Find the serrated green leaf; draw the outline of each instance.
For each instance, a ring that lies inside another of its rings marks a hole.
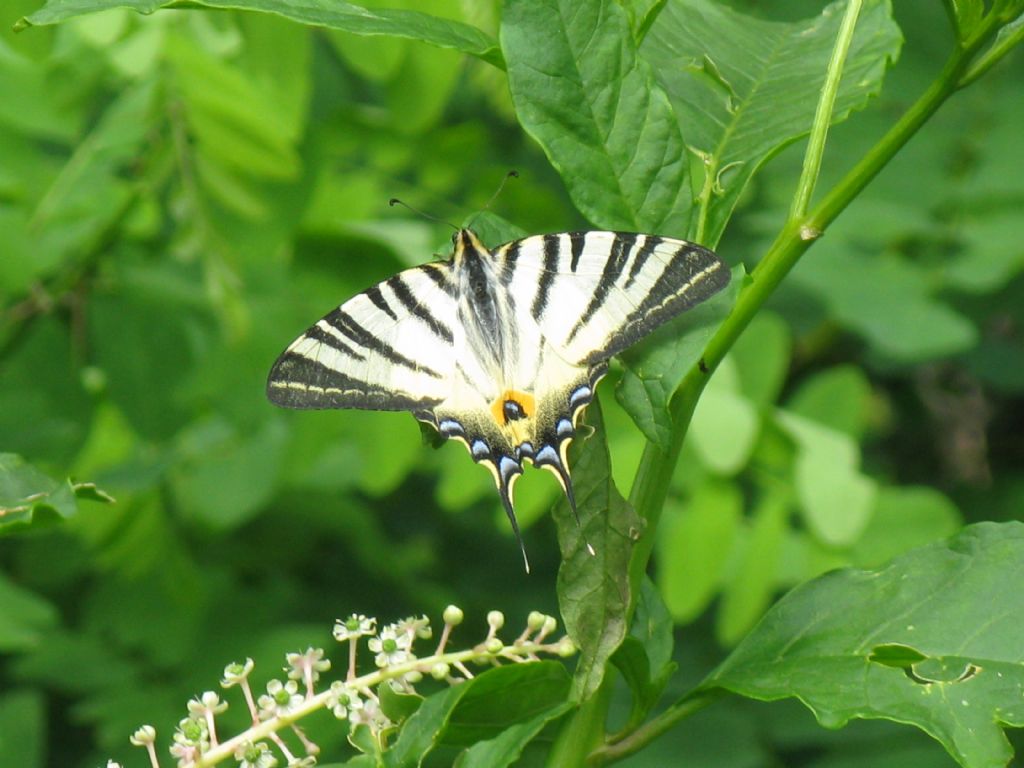
[[[608,660],[627,633],[626,617],[629,611],[630,591],[628,576],[630,556],[642,522],[614,485],[600,405],[596,399],[586,410],[586,424],[594,429],[594,433],[583,442],[581,450],[572,450],[572,468],[579,522],[574,518],[564,500],[556,506],[554,515],[563,559],[558,576],[558,599],[566,629],[580,653],[573,685],[572,697],[579,702],[588,698],[601,683]],[[593,547],[595,554],[589,554],[588,545]]]
[[[692,199],[689,183],[688,160],[673,110],[646,61],[638,56],[625,10],[614,0],[512,0],[505,5],[500,36],[509,76],[509,85],[520,123],[539,144],[562,177],[578,209],[598,227],[679,235],[686,234]]]
[[[476,27],[414,11],[395,9],[371,9],[339,0],[187,0],[186,6],[197,8],[249,10],[279,15],[299,23],[331,28],[362,35],[388,35],[419,40],[439,47],[456,49],[501,67],[501,56],[493,39]],[[49,0],[41,9],[17,22],[16,29],[34,25],[54,24],[79,15],[114,8],[127,8],[146,14],[165,8],[183,6],[181,0]]]
[[[780,148],[808,133],[846,2],[831,3],[818,17],[799,22],[779,23],[746,16],[711,0],[669,0],[650,30],[641,49],[671,99],[688,147],[703,158],[713,192],[700,240],[713,246],[717,242],[743,189],[759,167]],[[879,91],[886,66],[898,56],[901,38],[887,0],[868,0],[861,10],[833,111],[833,122],[841,121]]]
[[[1006,766],[1013,753],[1000,726],[1024,727],[1024,670],[1020,663],[1020,650],[1024,645],[1024,596],[1016,578],[1024,571],[1024,524],[1014,523],[984,523],[968,527],[950,541],[913,550],[876,571],[843,570],[829,573],[794,590],[776,605],[716,671],[701,686],[705,689],[720,687],[757,699],[772,700],[795,696],[805,703],[824,726],[838,728],[855,718],[879,718],[913,724],[938,740],[959,763],[972,768]]]
[[[687,372],[693,368],[715,330],[731,309],[741,287],[747,280],[741,267],[736,267],[728,286],[710,299],[664,325],[639,344],[624,351],[619,357],[626,369],[616,389],[616,398],[648,439],[665,449],[669,446],[672,429],[668,406],[672,396]]]
[[[8,453],[0,453],[0,532],[6,533],[28,527],[48,524],[71,518],[78,513],[77,498],[110,503],[114,499],[91,483],[75,483],[69,480],[59,481],[49,477],[24,461],[19,455]]]

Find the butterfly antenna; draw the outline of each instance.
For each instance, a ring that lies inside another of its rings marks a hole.
[[[509,179],[519,177],[519,172],[513,169],[507,172],[507,173],[500,183],[497,189],[485,205],[478,212],[474,214],[470,222],[469,226],[471,226],[473,221],[483,213],[489,210],[491,206],[501,193]]]
[[[413,207],[405,202],[397,198],[391,198],[389,201],[389,206],[393,207],[397,205],[403,206],[412,212],[422,217],[435,222],[447,225],[457,232],[460,228],[447,221],[431,215]]]

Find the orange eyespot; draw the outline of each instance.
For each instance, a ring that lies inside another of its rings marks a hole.
[[[512,390],[507,390],[491,403],[491,411],[496,423],[500,426],[506,426],[515,421],[534,418],[536,411],[536,404],[535,399],[530,393]]]

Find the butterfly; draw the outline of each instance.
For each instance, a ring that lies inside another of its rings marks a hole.
[[[454,232],[452,258],[407,269],[351,298],[317,322],[287,347],[270,370],[266,393],[273,404],[294,409],[349,408],[412,412],[417,419],[434,427],[441,435],[464,443],[474,461],[489,468],[529,570],[513,506],[513,487],[525,460],[554,473],[575,515],[576,507],[567,456],[581,414],[594,397],[596,385],[607,371],[609,359],[675,316],[714,295],[729,282],[729,269],[712,251],[691,242],[654,235],[604,231],[583,231],[525,237],[489,250],[470,228]]]

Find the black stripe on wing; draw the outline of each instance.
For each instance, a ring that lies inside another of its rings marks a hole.
[[[375,285],[365,291],[364,294],[375,306],[386,314],[393,320],[398,321],[398,316],[384,297],[380,289],[379,285]]]
[[[333,334],[321,328],[318,323],[306,331],[303,337],[312,339],[317,342],[344,354],[356,360],[361,361],[365,360],[365,356],[361,353],[348,345],[334,334]]]
[[[566,344],[571,343],[577,334],[603,306],[611,290],[621,275],[638,235],[630,233],[615,233],[609,256],[606,261],[600,278],[589,303],[567,337]],[[577,241],[583,242],[583,236],[573,239],[574,250]]]
[[[287,350],[275,363],[268,378],[267,395],[270,401],[279,406],[296,409],[352,408],[378,410],[428,410],[436,406],[440,401],[434,398],[418,398],[410,394],[388,390],[353,377],[321,362]]]
[[[327,323],[349,338],[358,345],[373,353],[377,354],[392,363],[435,378],[442,378],[441,374],[424,363],[410,358],[399,352],[385,340],[367,330],[341,307],[325,317],[323,321]]]
[[[726,286],[730,277],[729,269],[713,252],[696,244],[682,242],[670,257],[668,263],[644,298],[626,318],[619,328],[601,349],[594,351],[582,362],[589,365],[605,360],[623,350],[675,316],[709,298]]]
[[[451,329],[437,319],[428,308],[415,297],[403,278],[402,272],[388,279],[385,283],[392,291],[397,299],[407,310],[425,323],[437,337],[450,345],[454,342],[454,337]]]
[[[647,235],[643,244],[634,257],[627,279],[623,287],[628,290],[632,285],[646,262],[657,246],[663,242],[663,238],[653,235]]]
[[[426,264],[416,268],[433,282],[448,296],[453,299],[457,298],[457,292],[454,284],[450,277],[450,267],[446,264]]]
[[[531,307],[531,313],[536,322],[540,323],[547,305],[548,294],[552,285],[558,274],[560,251],[559,235],[544,235],[543,240],[543,267],[540,273],[539,283],[535,297]]]

